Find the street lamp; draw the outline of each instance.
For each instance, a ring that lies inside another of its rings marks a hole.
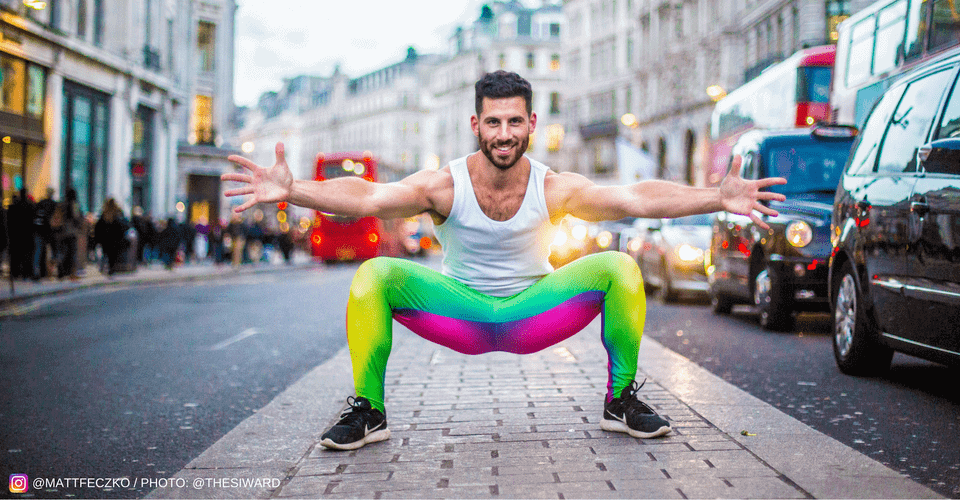
[[[621,118],[621,123],[626,126],[630,128],[637,128],[639,124],[637,119],[635,115],[631,113],[625,113]]]

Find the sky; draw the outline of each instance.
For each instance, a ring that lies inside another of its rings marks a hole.
[[[280,90],[283,78],[305,74],[330,77],[337,63],[346,75],[355,77],[404,60],[408,47],[412,46],[420,53],[446,53],[447,41],[457,26],[468,24],[478,17],[485,0],[426,0],[411,2],[392,0],[286,0],[279,2],[260,0],[238,0],[236,35],[235,100],[238,106],[253,105],[263,92]]]

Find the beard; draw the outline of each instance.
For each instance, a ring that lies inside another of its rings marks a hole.
[[[478,139],[479,147],[481,151],[495,167],[503,171],[507,170],[514,166],[520,159],[527,149],[529,142],[529,136],[525,136],[518,141],[511,141],[495,143],[491,140]],[[508,156],[499,155],[495,150],[498,146],[508,146],[514,144],[514,151]]]

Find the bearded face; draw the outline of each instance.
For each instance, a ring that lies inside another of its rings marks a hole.
[[[493,165],[501,170],[507,170],[516,164],[528,148],[530,135],[534,130],[536,118],[535,114],[528,115],[526,111],[526,101],[521,97],[495,99],[485,98],[483,102],[483,108],[479,118],[474,117],[472,121],[474,132],[477,136],[480,150]]]

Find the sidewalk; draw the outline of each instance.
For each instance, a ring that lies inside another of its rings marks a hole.
[[[647,379],[640,396],[673,423],[673,432],[662,439],[642,440],[598,429],[606,380],[606,353],[599,342],[599,320],[569,340],[530,356],[496,353],[469,357],[429,343],[397,325],[387,376],[387,410],[392,439],[350,452],[329,451],[318,445],[319,435],[336,419],[353,387],[348,351],[320,365],[174,475],[170,487],[154,490],[148,498],[767,498],[940,498],[937,494],[860,453],[812,429],[647,338],[642,341],[639,380]]]
[[[0,283],[0,314],[7,308],[15,307],[19,303],[39,298],[59,295],[75,291],[93,288],[151,283],[185,282],[212,278],[233,274],[245,274],[280,271],[279,270],[318,266],[309,256],[301,252],[295,252],[289,265],[281,262],[259,263],[249,263],[234,269],[227,263],[217,266],[210,260],[177,265],[171,271],[158,262],[138,267],[136,271],[117,273],[110,277],[100,272],[96,263],[88,264],[79,280],[75,280],[47,278],[36,282],[29,280],[14,280],[12,291],[8,278],[4,278]]]

